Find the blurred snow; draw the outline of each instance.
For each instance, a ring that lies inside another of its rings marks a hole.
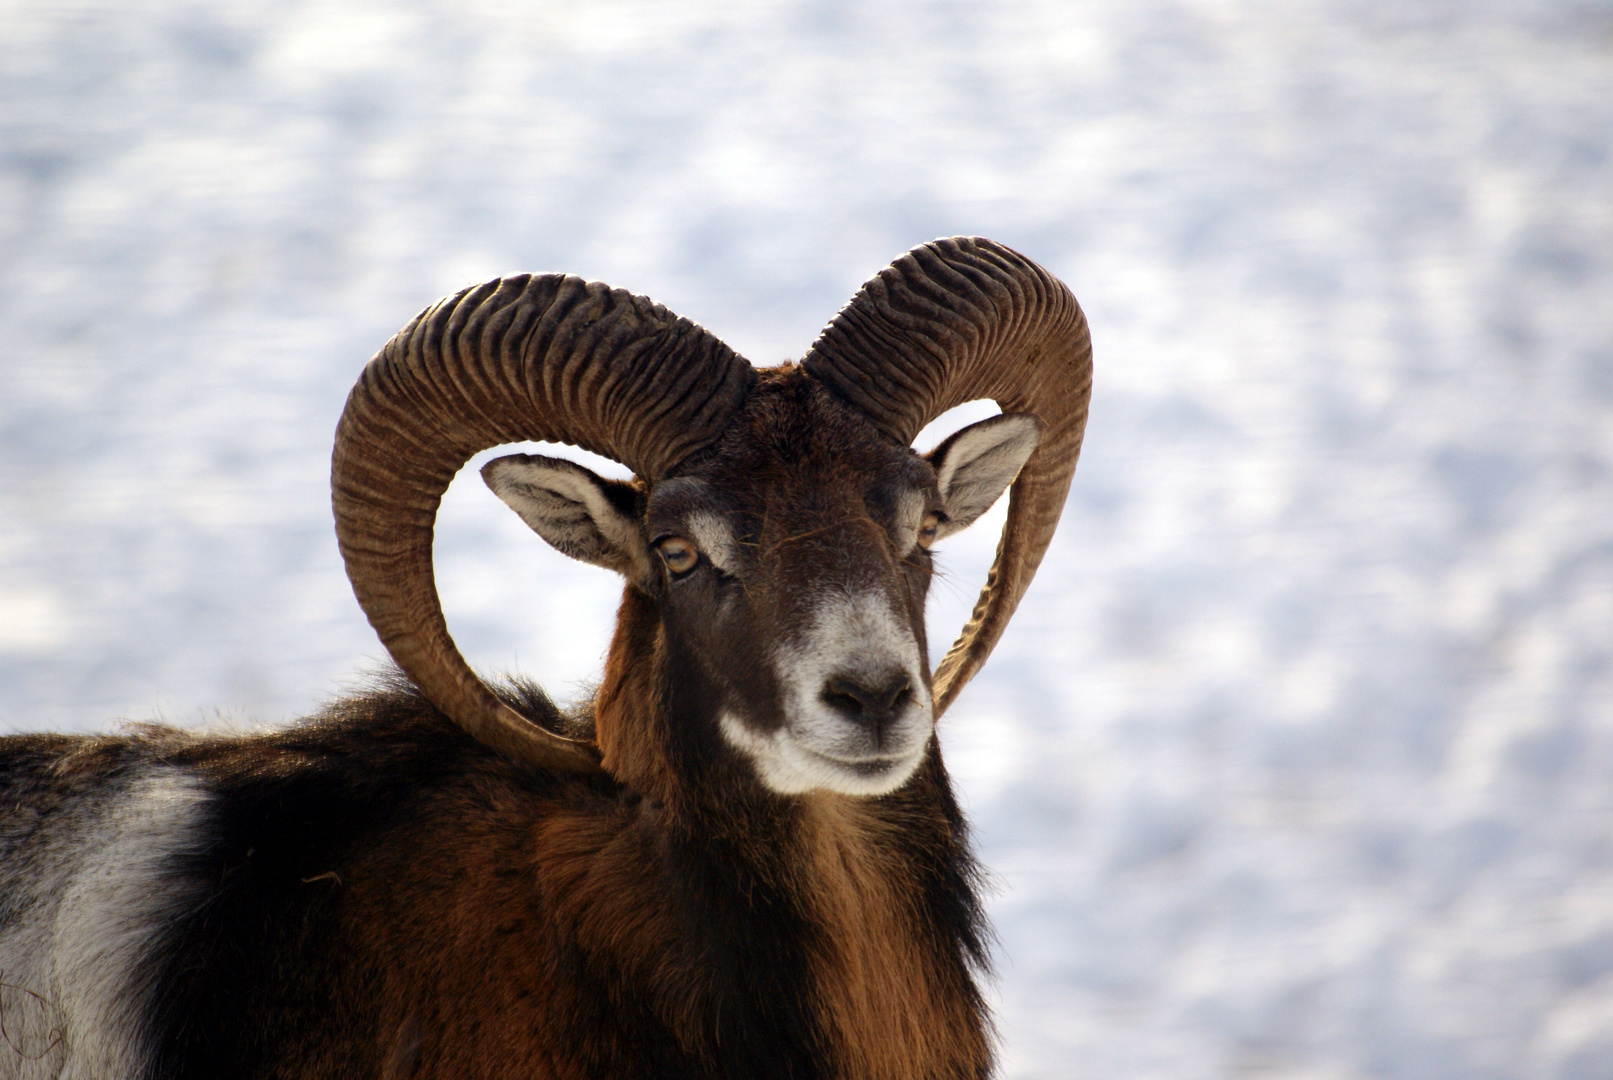
[[[1098,376],[1086,451],[1054,550],[993,661],[943,723],[943,738],[996,884],[1004,1074],[1010,1077],[1597,1078],[1613,1077],[1613,5],[1603,0],[1135,0],[974,3],[443,3],[0,0],[0,727],[94,729],[119,716],[280,721],[316,706],[381,655],[348,590],[331,538],[326,488],[329,436],[355,372],[389,334],[435,297],[506,271],[564,269],[653,296],[763,364],[798,354],[862,280],[918,241],[961,232],[1019,247],[1070,282],[1092,320]],[[451,626],[476,665],[530,671],[565,698],[597,671],[619,588],[545,549],[470,476],[448,495],[437,555]],[[987,525],[953,540],[934,600],[939,639],[961,623],[995,542]]]

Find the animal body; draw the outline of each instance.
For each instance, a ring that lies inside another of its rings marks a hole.
[[[1064,285],[1020,254],[967,237],[918,247],[867,284],[798,363],[757,371],[700,328],[637,296],[557,275],[501,279],[439,302],[398,334],[364,370],[338,429],[332,476],[338,538],[359,600],[404,674],[287,729],[228,738],[152,726],[109,737],[15,736],[0,742],[0,1077],[151,1078],[975,1078],[992,1071],[989,1021],[975,982],[987,962],[974,862],[934,736],[934,721],[991,650],[1050,540],[1079,451],[1091,374],[1086,322]],[[526,438],[575,443],[630,465],[636,479],[612,482],[561,459],[514,454],[483,470],[491,488],[560,552],[619,571],[627,581],[603,677],[594,699],[567,715],[522,682],[491,688],[467,668],[447,633],[431,576],[432,520],[448,480],[479,449]],[[932,678],[923,617],[933,542],[973,522],[1013,483],[999,556],[969,626]],[[940,411],[982,397],[1005,410],[919,456],[909,442]]]

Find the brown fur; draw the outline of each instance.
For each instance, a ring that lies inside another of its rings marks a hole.
[[[893,823],[869,813],[865,804],[835,794],[809,797],[803,840],[808,855],[801,865],[803,891],[825,932],[813,960],[817,1018],[831,1036],[835,1059],[844,1076],[880,1080],[924,1077],[984,1075],[991,1063],[990,1045],[965,1004],[969,998],[956,983],[957,971],[940,961],[945,949],[923,926],[920,897],[890,839]]]
[[[591,804],[577,792],[560,803],[517,797],[474,808],[443,806],[445,826],[408,851],[409,861],[430,869],[426,887],[388,851],[342,871],[343,881],[310,885],[343,889],[342,908],[354,947],[368,955],[358,967],[383,972],[377,1000],[387,1004],[375,1032],[389,1074],[447,1077],[624,1075],[633,1053],[603,1024],[579,1047],[577,1026],[555,1021],[588,1013],[575,988],[578,968],[624,1013],[642,1009],[668,1030],[680,1050],[697,1059],[713,1059],[720,1022],[705,960],[680,931],[675,883],[667,882],[657,849],[664,823],[651,803]],[[841,795],[809,796],[787,828],[745,845],[772,881],[797,898],[814,942],[799,996],[821,1030],[821,1049],[838,1076],[868,1080],[986,1075],[990,1049],[962,965],[945,963],[892,831],[904,825]],[[328,1060],[313,1060],[286,1076],[348,1075]],[[944,821],[918,822],[939,834]],[[394,1063],[413,1059],[413,1074]]]

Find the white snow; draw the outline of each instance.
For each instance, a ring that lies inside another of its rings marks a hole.
[[[996,890],[1004,1074],[1010,1077],[1591,1078],[1613,1077],[1613,7],[1604,0],[1005,0],[999,3],[299,2],[0,0],[0,727],[94,729],[117,717],[289,719],[346,685],[381,652],[349,593],[328,526],[328,441],[352,377],[389,334],[435,297],[502,272],[563,269],[651,295],[765,364],[798,354],[862,280],[910,246],[941,234],[984,234],[1022,249],[1070,282],[1092,322],[1098,373],[1087,446],[1055,548],[995,657],[942,725]],[[451,625],[474,664],[531,672],[564,698],[596,672],[618,593],[612,578],[550,553],[469,474],[449,492],[437,555]],[[986,523],[944,545],[951,576],[935,594],[937,639],[960,624],[994,545]]]

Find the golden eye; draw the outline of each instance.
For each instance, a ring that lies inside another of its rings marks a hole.
[[[923,517],[917,535],[917,543],[922,547],[928,549],[937,538],[940,521],[940,516],[934,512],[929,512]]]
[[[657,542],[656,549],[672,574],[683,575],[694,569],[699,559],[699,552],[693,543],[683,537],[671,536]]]

